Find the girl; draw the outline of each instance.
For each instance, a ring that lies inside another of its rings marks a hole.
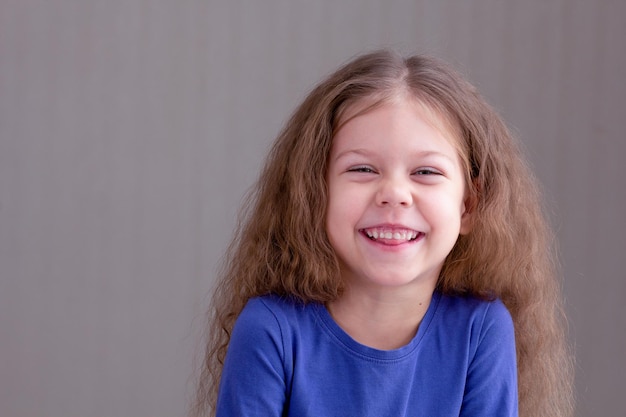
[[[194,415],[217,411],[217,416],[517,416],[571,416],[571,368],[564,335],[564,322],[549,235],[534,180],[502,121],[469,84],[440,61],[418,55],[405,59],[392,52],[381,51],[357,57],[315,88],[296,111],[275,143],[232,243],[213,298],[207,350]]]

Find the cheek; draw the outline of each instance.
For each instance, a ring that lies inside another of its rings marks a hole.
[[[348,193],[336,193],[329,198],[327,214],[327,224],[328,226],[332,225],[336,227],[342,224],[344,224],[352,218],[356,209],[356,205],[353,198],[352,200]]]
[[[464,211],[464,206],[462,193],[434,193],[428,196],[424,196],[422,208],[425,212],[424,214],[431,218],[434,223],[442,223],[450,226],[458,224]]]
[[[329,199],[326,217],[326,233],[330,244],[339,255],[342,253],[341,248],[343,247],[342,243],[349,234],[348,229],[351,223],[348,212],[346,212],[346,208],[341,199],[336,196]]]
[[[349,236],[353,236],[354,231],[358,228],[368,206],[366,196],[361,192],[354,192],[354,190],[349,188],[345,188],[332,193],[329,197],[326,216],[326,231],[332,244],[334,245],[336,238],[345,239]]]
[[[329,190],[326,217],[326,225],[329,236],[332,235],[333,231],[341,223],[340,219],[344,217],[343,210],[344,210],[342,201],[341,194],[337,189],[331,186]]]

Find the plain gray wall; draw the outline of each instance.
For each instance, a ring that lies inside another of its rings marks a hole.
[[[626,2],[606,0],[456,1],[329,1],[2,0],[0,12],[0,416],[182,416],[193,387],[190,378],[212,274],[229,239],[242,195],[255,179],[264,153],[289,114],[313,84],[354,54],[389,45],[405,53],[426,52],[448,59],[471,79],[500,111],[521,140],[544,186],[561,245],[567,304],[577,356],[578,416],[625,416],[623,378],[626,373],[625,260],[626,236],[625,138],[626,68]]]

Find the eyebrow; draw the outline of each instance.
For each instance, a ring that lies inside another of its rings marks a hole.
[[[367,151],[368,150],[358,148],[360,149],[349,149],[341,152],[337,155],[336,155],[334,159],[335,161],[340,159],[351,154],[353,154],[367,156],[371,153]]]
[[[450,162],[454,163],[455,161],[449,155],[436,151],[426,150],[424,151],[419,151],[411,153],[411,157],[412,156],[423,158],[432,157],[437,157],[442,158]],[[353,154],[364,156],[368,156],[373,153],[366,149],[360,148],[355,149],[349,149],[341,152],[333,159],[336,161],[346,156]]]

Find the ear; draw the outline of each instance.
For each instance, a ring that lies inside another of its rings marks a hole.
[[[460,235],[466,235],[470,233],[473,227],[474,219],[474,215],[476,210],[477,202],[477,197],[470,195],[465,198],[462,207],[460,227]]]

